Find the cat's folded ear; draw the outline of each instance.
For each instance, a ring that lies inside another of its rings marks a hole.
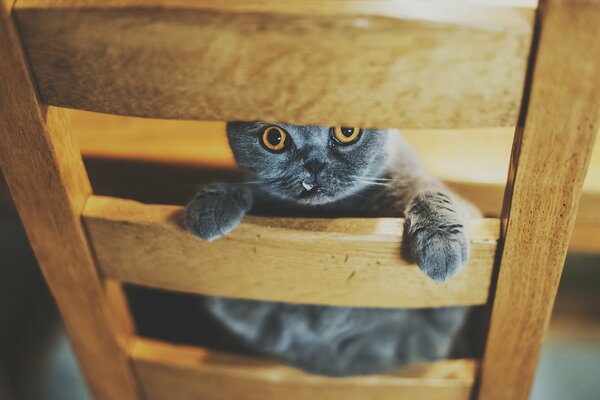
[[[228,121],[226,125],[226,129],[228,133],[240,134],[255,133],[263,128],[272,125],[268,123],[261,121]]]

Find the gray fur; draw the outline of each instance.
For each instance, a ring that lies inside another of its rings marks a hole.
[[[355,143],[346,146],[338,145],[327,127],[278,124],[291,138],[291,145],[281,153],[268,152],[259,142],[261,132],[269,124],[233,122],[227,125],[229,142],[246,182],[240,184],[216,184],[204,186],[187,206],[186,225],[191,232],[205,240],[214,240],[233,230],[250,209],[266,213],[283,210],[287,212],[320,215],[347,215],[405,217],[405,245],[409,250],[408,254],[431,279],[440,284],[455,275],[468,260],[467,215],[476,213],[472,207],[457,198],[436,179],[425,172],[415,154],[397,131],[365,129]],[[412,362],[438,359],[448,356],[453,340],[467,315],[467,309],[462,307],[414,310],[402,309],[375,309],[317,306],[230,299],[211,297],[203,304],[219,322],[252,349],[267,355],[279,357],[289,364],[311,372],[336,376],[381,373]],[[308,197],[303,183],[318,186]]]
[[[201,187],[187,207],[185,223],[187,229],[197,236],[210,242],[227,234],[239,224],[247,213],[252,208],[253,198],[252,193],[248,187],[222,184],[209,184]]]

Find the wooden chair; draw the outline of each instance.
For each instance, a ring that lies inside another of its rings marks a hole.
[[[534,0],[486,2],[397,0],[367,1],[167,1],[3,0],[0,29],[0,158],[3,171],[41,268],[54,295],[94,397],[101,399],[402,399],[527,399],[543,337],[555,296],[594,139],[598,129],[600,69],[600,5],[597,1],[547,0],[538,8]],[[471,221],[472,256],[465,271],[445,285],[434,285],[415,267],[398,258],[403,221],[396,219],[303,220],[250,217],[227,239],[209,245],[193,239],[179,224],[180,207],[149,205],[121,199],[94,196],[63,110],[55,106],[146,117],[207,120],[258,119],[329,125],[340,123],[364,126],[416,128],[516,127],[502,217]],[[124,282],[177,291],[268,300],[356,306],[407,307],[489,304],[491,312],[484,359],[446,361],[417,366],[394,375],[337,379],[309,375],[281,365],[150,340],[136,336],[120,286]],[[265,257],[278,257],[278,269],[263,268]],[[270,251],[276,238],[278,253]],[[312,252],[302,250],[310,242]]]

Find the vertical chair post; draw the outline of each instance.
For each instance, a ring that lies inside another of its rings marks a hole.
[[[534,376],[544,333],[548,323],[556,294],[595,137],[599,126],[600,102],[600,8],[599,1],[549,0],[541,4],[540,34],[535,61],[529,86],[530,100],[525,106],[525,123],[515,136],[503,211],[503,246],[488,338],[481,373],[480,400],[524,400],[528,398]]]
[[[91,190],[79,151],[72,138],[68,122],[60,110],[44,107],[38,100],[11,18],[11,3],[1,0],[0,5],[0,163],[11,193],[41,269],[56,300],[92,392],[97,399],[114,400],[131,400],[140,398],[132,367],[123,348],[123,339],[117,329],[82,226],[81,214]]]

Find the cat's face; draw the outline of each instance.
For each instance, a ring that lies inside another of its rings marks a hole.
[[[358,192],[368,186],[385,168],[388,132],[384,130],[349,128],[335,128],[316,126],[300,126],[285,124],[272,124],[260,122],[231,122],[227,124],[229,142],[239,166],[251,181],[256,181],[262,188],[278,198],[296,203],[317,205],[334,202]]]

